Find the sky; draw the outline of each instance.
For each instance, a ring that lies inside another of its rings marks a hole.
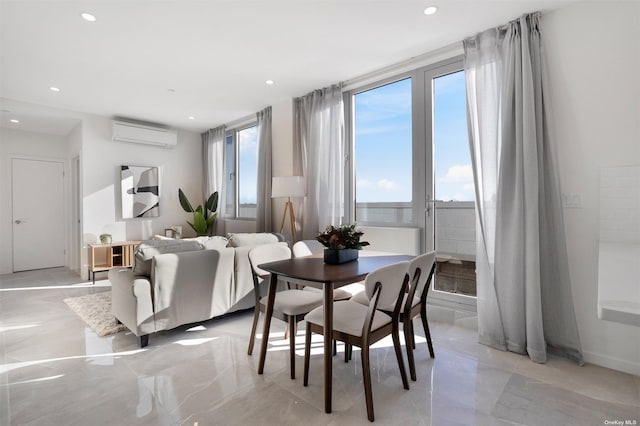
[[[356,196],[357,202],[410,202],[412,194],[411,143],[411,81],[409,78],[357,94],[355,98],[355,126]],[[473,180],[469,153],[465,106],[465,84],[463,71],[434,79],[434,145],[435,199],[465,201],[473,201]]]

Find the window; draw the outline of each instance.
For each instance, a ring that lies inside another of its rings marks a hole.
[[[354,173],[355,177],[355,220],[360,223],[380,224],[399,223],[407,224],[412,223],[412,132],[411,77],[398,81],[357,93],[353,97],[353,130]]]
[[[256,219],[257,189],[257,125],[253,125],[229,131],[226,137],[226,173],[227,179],[226,202],[226,216],[244,219]]]
[[[349,163],[351,180],[347,185],[346,205],[351,207],[345,220],[361,225],[395,227],[414,227],[421,230],[420,245],[423,252],[435,249],[439,254],[432,297],[464,304],[475,304],[475,286],[475,195],[469,149],[466,114],[466,86],[462,59],[458,57],[421,68],[347,92],[345,98],[351,157]]]
[[[457,71],[433,78],[433,142],[434,208],[435,248],[441,258],[452,260],[438,262],[434,290],[470,296],[476,296],[475,263],[475,194],[468,138],[466,111],[466,92],[464,71]]]

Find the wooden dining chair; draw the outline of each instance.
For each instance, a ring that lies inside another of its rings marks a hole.
[[[324,250],[324,246],[319,242],[315,240],[302,240],[295,243],[292,248],[293,257],[302,257],[322,254]],[[341,300],[345,300],[350,298],[354,295],[345,289],[337,288],[333,291],[334,301]],[[303,289],[307,291],[317,292],[321,294],[323,290],[315,287],[305,286]]]
[[[435,270],[435,263],[436,255],[435,250],[415,257],[410,263],[409,268],[409,275],[411,279],[408,292],[403,295],[401,311],[399,318],[403,325],[403,329],[405,337],[405,343],[411,379],[416,382],[417,378],[413,351],[416,348],[413,324],[413,319],[420,315],[429,352],[431,358],[435,357],[432,340],[428,323],[426,309],[426,300]],[[365,305],[368,301],[363,294],[358,294],[351,298],[351,300]],[[390,315],[395,307],[394,303],[387,306],[379,305],[378,309]],[[350,347],[345,348],[345,360],[350,357]]]
[[[276,293],[273,310],[273,317],[280,319],[288,324],[288,331],[290,351],[290,373],[291,379],[295,379],[295,346],[296,326],[297,322],[302,321],[305,315],[313,309],[323,304],[323,295],[319,293],[297,290],[284,290]],[[291,251],[287,245],[283,243],[258,245],[249,251],[248,255],[252,270],[255,300],[254,317],[248,350],[248,354],[252,355],[259,316],[260,312],[266,311],[267,297],[260,297],[260,282],[270,279],[270,274],[257,266],[257,265],[291,258]],[[262,339],[267,339],[269,335],[265,335]]]
[[[408,272],[409,262],[401,262],[378,269],[368,274],[365,280],[365,293],[370,301],[368,306],[349,300],[335,302],[333,308],[333,328],[332,333],[333,339],[361,348],[361,355],[367,414],[369,420],[374,422],[374,415],[370,363],[370,346],[388,335],[392,336],[396,356],[400,371],[404,389],[409,389],[409,384],[406,373],[400,345],[399,332],[399,317],[402,299],[400,295],[405,293],[407,288],[409,279]],[[308,386],[311,338],[313,333],[324,334],[324,328],[323,307],[314,309],[305,316],[306,325],[305,342],[304,377],[304,386]],[[378,304],[389,305],[395,301],[396,305],[391,316],[376,309]]]

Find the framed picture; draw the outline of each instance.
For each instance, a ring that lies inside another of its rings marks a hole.
[[[159,216],[159,171],[158,167],[137,166],[121,165],[121,172],[122,219],[132,218],[151,217],[155,217]]]
[[[174,230],[171,228],[165,228],[164,232],[165,236],[166,237],[170,238],[174,238]]]

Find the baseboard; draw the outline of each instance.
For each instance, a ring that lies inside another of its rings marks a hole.
[[[583,351],[584,361],[593,364],[604,367],[638,376],[640,376],[640,362],[635,363],[625,360],[588,351]]]

